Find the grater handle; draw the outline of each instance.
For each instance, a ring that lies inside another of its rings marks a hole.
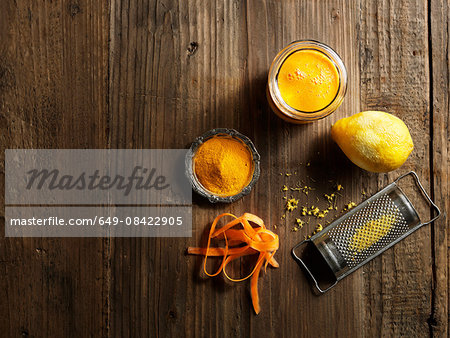
[[[435,204],[425,190],[420,181],[418,175],[413,171],[407,172],[409,173],[404,174],[397,178],[394,182],[395,184],[406,176],[411,175],[413,176],[415,180],[417,185],[421,191],[433,208],[437,211],[437,215],[433,218],[430,220],[426,222],[421,224],[421,225],[425,225],[429,224],[433,222],[440,217],[441,212],[437,205]]]
[[[304,244],[308,242],[312,242],[312,241],[308,239],[301,242],[292,248],[291,252],[293,257],[306,271],[313,281],[317,290],[322,294],[326,292],[336,285],[337,284],[337,280],[336,279],[335,283],[325,289],[326,290],[321,289],[316,279],[303,260],[299,257],[297,255],[295,252],[296,249]]]

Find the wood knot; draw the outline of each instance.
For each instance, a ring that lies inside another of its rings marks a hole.
[[[331,12],[331,17],[333,21],[339,20],[340,16],[340,13],[339,9],[337,9],[333,8]]]
[[[194,41],[190,43],[188,49],[187,47],[188,56],[190,57],[192,56],[197,52],[199,45],[197,42]]]
[[[175,311],[174,310],[170,310],[168,313],[169,318],[174,319],[176,319],[177,316]]]
[[[70,16],[73,18],[79,13],[81,12],[81,10],[80,6],[76,3],[70,3],[68,6],[68,11]]]

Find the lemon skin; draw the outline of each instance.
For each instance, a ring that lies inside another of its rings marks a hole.
[[[406,160],[414,148],[411,136],[407,127],[402,120],[389,113],[378,111],[365,111],[339,120],[332,126],[331,135],[333,139],[352,162],[358,166],[370,172],[388,172],[399,168]]]

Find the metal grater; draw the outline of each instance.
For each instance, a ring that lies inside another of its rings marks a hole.
[[[400,241],[419,228],[436,220],[440,215],[440,211],[423,188],[416,173],[412,171],[403,175],[380,191],[332,223],[326,228],[309,239],[297,244],[292,250],[293,257],[305,270],[314,283],[315,287],[320,293],[324,293],[336,285],[338,281],[344,278],[380,254]],[[314,245],[334,275],[334,283],[323,290],[320,286],[311,268],[294,251],[301,246],[308,243]],[[411,174],[421,191],[433,208],[437,211],[437,215],[428,222],[421,223],[415,208],[397,184],[402,179]]]

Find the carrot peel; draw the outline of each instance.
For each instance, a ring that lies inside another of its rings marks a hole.
[[[279,240],[278,235],[267,229],[262,219],[253,214],[247,213],[239,217],[229,213],[223,213],[216,217],[211,226],[206,247],[204,248],[188,247],[188,254],[201,255],[205,256],[203,264],[203,270],[207,276],[213,277],[223,272],[226,278],[234,282],[239,282],[250,278],[251,294],[252,304],[256,314],[260,313],[260,308],[258,290],[258,280],[261,268],[264,267],[264,272],[269,264],[275,268],[280,267],[274,256],[279,247]],[[240,257],[255,254],[259,255],[256,263],[250,274],[242,278],[236,279],[229,276],[226,271],[226,266],[232,261]],[[218,269],[215,273],[209,273],[206,268],[206,263],[209,256],[222,257],[222,262]],[[221,239],[225,240],[225,247],[211,247],[211,238]],[[219,220],[227,216],[234,219],[217,230],[217,225]]]

